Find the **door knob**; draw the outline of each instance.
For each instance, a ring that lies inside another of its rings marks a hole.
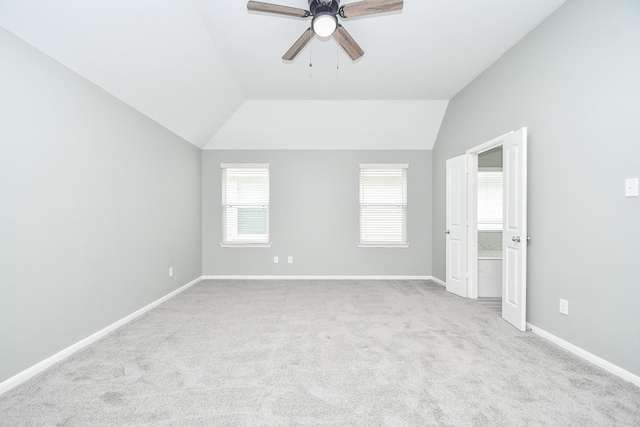
[[[450,230],[446,230],[445,233],[446,235],[447,233],[447,235],[451,233],[451,231]]]
[[[512,236],[512,241],[513,241],[517,243],[519,243],[521,240],[522,239],[518,236],[514,236],[513,238]]]

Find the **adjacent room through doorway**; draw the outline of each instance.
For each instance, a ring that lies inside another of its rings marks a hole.
[[[503,183],[502,160],[503,150],[501,145],[478,154],[477,191],[477,249],[478,253],[477,268],[478,302],[492,309],[501,314],[502,310],[502,250],[503,206]]]

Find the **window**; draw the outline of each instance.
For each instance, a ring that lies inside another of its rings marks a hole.
[[[478,172],[478,231],[501,231],[503,228],[503,171],[489,168],[487,169],[480,169]]]
[[[407,171],[408,165],[376,165],[360,164],[360,246],[408,246],[407,241],[406,223],[407,213]]]
[[[222,229],[223,241],[221,245],[238,246],[236,245],[268,246],[269,242],[269,164],[221,164],[222,172],[222,218],[223,222]]]

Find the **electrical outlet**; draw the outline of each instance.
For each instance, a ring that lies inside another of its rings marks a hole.
[[[625,197],[638,197],[639,193],[639,182],[638,178],[631,178],[625,180]]]
[[[563,299],[560,299],[559,302],[559,312],[564,315],[568,315],[568,301]]]
[[[273,262],[277,264],[278,262],[279,264],[279,260],[278,256],[274,256],[274,260]]]
[[[288,262],[289,264],[293,263],[293,258],[292,256],[288,256]]]
[[[169,277],[173,277],[174,273],[173,272],[173,267],[170,267],[169,270]]]

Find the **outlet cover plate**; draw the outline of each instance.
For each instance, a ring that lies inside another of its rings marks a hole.
[[[568,301],[563,299],[560,299],[559,304],[559,309],[560,313],[564,315],[568,315]]]
[[[639,187],[638,178],[631,178],[625,180],[625,197],[638,197],[639,193]]]

